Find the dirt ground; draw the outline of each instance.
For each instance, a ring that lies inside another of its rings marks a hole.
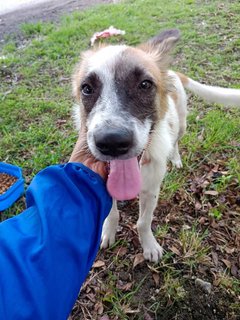
[[[94,5],[102,3],[112,3],[112,0],[53,0],[48,2],[10,12],[2,15],[0,15],[0,45],[4,44],[6,36],[14,34],[20,42],[22,38],[21,36],[20,25],[27,22],[48,21],[58,21],[59,17],[70,12],[78,10],[83,10]]]

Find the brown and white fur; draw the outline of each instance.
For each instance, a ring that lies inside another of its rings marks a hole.
[[[139,196],[140,206],[140,212],[137,227],[145,259],[156,262],[161,258],[163,250],[153,235],[151,228],[152,216],[157,203],[161,183],[166,173],[166,166],[169,158],[176,167],[183,167],[178,149],[178,141],[184,133],[186,128],[187,99],[184,87],[206,100],[227,105],[240,106],[240,90],[208,86],[199,83],[181,74],[168,70],[170,52],[179,38],[179,30],[166,30],[146,43],[135,48],[124,45],[109,46],[101,47],[84,53],[73,77],[73,90],[78,104],[75,110],[77,124],[86,127],[88,149],[98,160],[109,161],[113,159],[127,159],[143,154],[140,163],[143,185]],[[111,152],[105,152],[96,142],[100,136],[106,137],[107,133],[113,131],[126,133],[132,139],[128,147],[118,153],[118,149]],[[112,209],[103,226],[102,239],[102,248],[106,248],[114,243],[119,220],[119,214],[115,200]]]

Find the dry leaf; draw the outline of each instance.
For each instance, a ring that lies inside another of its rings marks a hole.
[[[218,256],[216,252],[212,252],[211,255],[212,255],[212,259],[213,261],[215,266],[218,266],[218,261],[219,263],[218,258]]]
[[[231,262],[230,261],[225,259],[221,259],[221,260],[227,267],[228,268],[230,269],[231,267]]]
[[[98,320],[110,320],[110,317],[109,319],[108,315],[104,315]]]
[[[235,252],[235,248],[232,248],[226,247],[225,250],[228,254],[231,254]]]
[[[145,260],[142,253],[139,253],[135,256],[133,264],[133,268],[134,268],[139,264],[143,262]]]
[[[138,313],[141,311],[138,309],[131,309],[128,305],[124,305],[123,304],[122,309],[126,314],[131,314]]]
[[[153,320],[153,319],[149,314],[145,312],[144,315],[144,320]]]
[[[171,249],[170,250],[174,253],[179,256],[181,256],[181,255],[180,251],[175,247],[173,246],[169,248]]]
[[[207,217],[203,217],[203,216],[199,218],[199,223],[201,224],[205,224],[207,219],[205,218]]]
[[[105,266],[105,262],[100,260],[98,260],[93,264],[93,268],[100,268],[104,266]]]
[[[231,269],[231,273],[234,277],[238,278],[240,276],[240,272],[237,266],[235,265],[237,264],[232,264]]]
[[[128,291],[132,288],[133,282],[128,282],[130,283],[127,283],[123,285],[117,285],[117,288],[122,290],[123,291]]]
[[[102,302],[100,302],[100,301],[96,303],[94,307],[94,310],[97,311],[97,314],[100,315],[102,314],[104,310]]]
[[[207,190],[209,191],[205,191],[204,194],[206,195],[210,195],[215,196],[219,194],[218,191],[214,190]]]
[[[126,255],[127,251],[127,248],[126,247],[122,247],[118,250],[117,255],[118,256],[122,257],[122,256]]]
[[[202,204],[198,201],[196,201],[195,206],[195,210],[199,211],[202,207]]]
[[[155,286],[159,286],[160,281],[160,277],[158,273],[154,273],[152,274],[155,284],[157,285]]]

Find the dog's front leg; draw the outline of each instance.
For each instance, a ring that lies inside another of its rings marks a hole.
[[[154,209],[155,209],[158,201],[160,186],[165,174],[166,170],[166,161],[162,161],[160,164],[158,161],[151,160],[151,162],[142,165],[141,170],[143,181],[143,185],[142,190],[140,194],[140,213],[137,225],[140,240],[143,250],[143,254],[145,259],[153,262],[157,262],[161,259],[163,251],[162,247],[158,243],[155,238],[152,232],[151,227]]]
[[[119,221],[119,212],[117,208],[117,201],[115,200],[113,200],[113,204],[110,213],[106,219],[104,223],[102,233],[102,237],[101,248],[106,248],[112,245],[115,241],[115,236],[116,234]]]

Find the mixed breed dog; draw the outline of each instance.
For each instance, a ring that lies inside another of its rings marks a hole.
[[[223,88],[201,84],[180,73],[169,70],[171,52],[180,37],[180,31],[173,29],[162,32],[145,43],[135,47],[124,45],[112,45],[100,46],[91,50],[84,52],[73,76],[73,90],[77,103],[75,107],[75,118],[79,130],[82,125],[86,130],[87,144],[89,151],[97,159],[109,164],[109,173],[107,184],[108,191],[114,198],[112,209],[103,226],[101,247],[106,248],[114,243],[119,220],[119,214],[116,201],[132,199],[139,194],[140,210],[137,226],[139,237],[143,250],[144,259],[155,262],[160,260],[163,252],[162,248],[156,240],[151,229],[151,224],[154,210],[157,204],[161,182],[165,176],[168,158],[178,168],[182,167],[181,159],[178,148],[178,141],[186,131],[187,100],[185,88],[209,102],[219,103],[225,105],[240,106],[240,90]]]

